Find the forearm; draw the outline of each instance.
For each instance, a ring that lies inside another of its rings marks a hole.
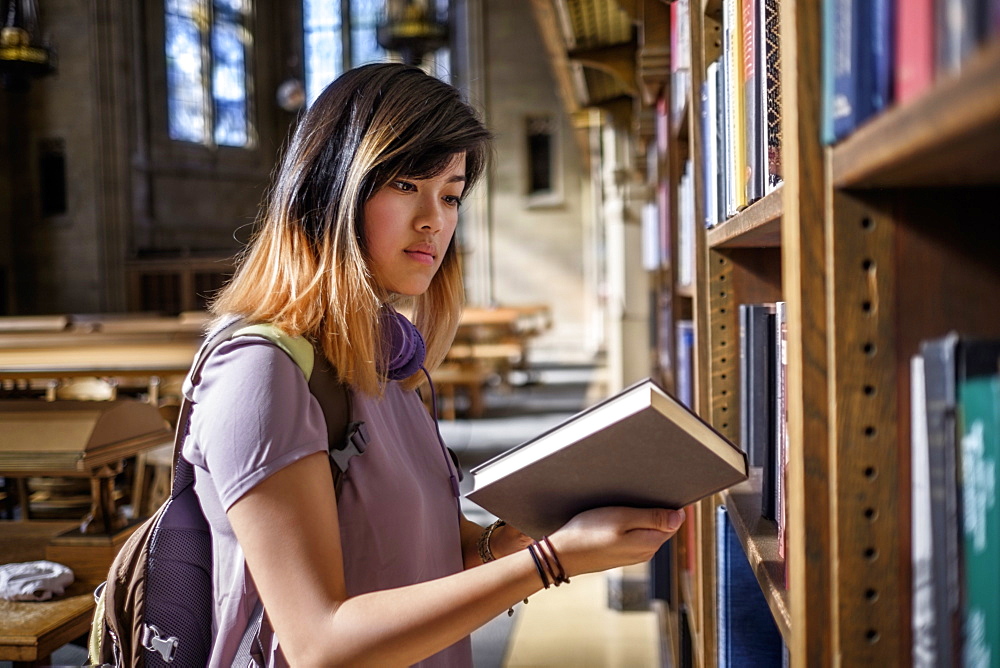
[[[483,562],[479,553],[479,540],[482,535],[484,528],[462,516],[460,522],[460,536],[462,548],[463,560],[464,568],[468,569],[481,565]]]
[[[513,555],[448,577],[396,589],[379,591],[350,598],[335,606],[325,625],[306,646],[309,656],[288,657],[292,665],[364,665],[379,666],[410,665],[453,644],[515,604],[542,588],[542,581],[529,552],[523,550]]]

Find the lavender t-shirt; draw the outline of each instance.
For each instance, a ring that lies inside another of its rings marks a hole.
[[[256,337],[240,337],[219,345],[204,366],[199,386],[185,385],[185,393],[193,402],[190,432],[182,453],[195,467],[195,488],[212,529],[214,601],[212,666],[230,666],[258,596],[225,511],[264,478],[307,455],[328,449],[324,417],[298,366],[279,348]],[[352,419],[365,421],[369,440],[365,454],[352,459],[338,503],[347,591],[351,595],[416,583],[452,574],[463,569],[457,506],[449,478],[453,466],[438,443],[434,424],[417,395],[391,382],[380,399],[352,391]],[[424,668],[472,666],[471,646],[468,638],[416,665]],[[268,666],[287,666],[265,617],[261,635],[265,647],[270,647]]]

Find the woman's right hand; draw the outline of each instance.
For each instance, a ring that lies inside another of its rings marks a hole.
[[[616,567],[645,562],[651,558],[663,543],[675,534],[685,519],[684,510],[650,509],[619,507],[607,507],[581,512],[548,538],[569,576],[601,571]]]

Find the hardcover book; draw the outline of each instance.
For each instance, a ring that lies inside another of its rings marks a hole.
[[[655,507],[677,509],[748,479],[746,454],[650,379],[646,379],[578,414],[558,426],[472,469],[473,487],[467,498],[536,539],[555,531],[577,514],[586,510],[606,506]]]
[[[1000,340],[981,340],[965,339],[960,347],[957,385],[960,446],[959,465],[960,510],[962,533],[960,551],[963,556],[962,572],[964,593],[962,611],[963,662],[965,666],[984,666],[1000,664],[1000,579],[996,576],[1000,561],[1000,505],[997,498],[997,488],[1000,481],[1000,358]]]

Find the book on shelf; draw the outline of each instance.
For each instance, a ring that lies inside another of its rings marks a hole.
[[[995,429],[1000,407],[1000,340],[968,338],[954,332],[920,343],[920,362],[913,362],[911,381],[911,457],[914,464],[914,523],[922,520],[929,525],[929,536],[914,527],[913,553],[914,573],[914,660],[923,665],[991,665],[978,661],[991,652],[994,658],[1000,657],[1000,594],[995,573],[1000,555],[1000,508],[996,503],[1000,438]],[[915,605],[929,600],[933,609],[920,618]],[[916,496],[920,487],[928,489],[925,500]],[[923,388],[919,387],[921,365],[923,372]],[[929,621],[934,624],[930,632],[924,627]]]
[[[946,336],[922,342],[920,348],[924,371],[924,391],[926,434],[918,437],[926,441],[928,463],[931,513],[928,519],[931,527],[933,550],[931,557],[935,624],[934,655],[937,661],[958,666],[957,650],[960,636],[959,566],[960,562],[958,536],[957,441],[955,375],[959,335],[951,333]]]
[[[774,304],[739,304],[739,319],[740,417],[740,444],[748,454],[750,465],[761,467],[765,465],[769,447],[774,435],[773,423],[774,405],[773,359],[774,347]]]
[[[895,59],[894,100],[898,103],[906,103],[931,86],[934,79],[935,63],[934,21],[935,0],[909,0],[896,4],[894,45]]]
[[[745,201],[750,204],[764,195],[764,171],[762,146],[763,122],[761,87],[762,70],[758,56],[761,52],[760,45],[759,15],[758,6],[764,0],[740,0],[741,24],[741,80],[743,89],[745,128],[745,144],[744,151],[746,163]]]
[[[701,118],[703,143],[702,173],[704,186],[703,193],[704,227],[711,228],[722,220],[719,212],[718,143],[718,76],[719,64],[717,60],[709,64],[706,69],[706,78],[702,86]]]
[[[648,378],[583,411],[541,435],[503,453],[472,470],[473,486],[466,498],[535,538],[554,532],[579,512],[603,506],[655,507],[677,509],[748,479],[748,467],[745,454],[715,429]]]
[[[1000,666],[1000,532],[1000,406],[1000,340],[966,340],[960,347],[957,386],[960,446],[959,465],[960,510],[962,534],[960,549],[963,562],[960,570],[963,580],[962,626],[963,638],[962,656],[964,666]]]
[[[990,3],[985,0],[937,0],[935,11],[935,61],[937,72],[946,75],[960,71],[963,64],[976,48],[984,42],[990,32]]]
[[[764,476],[766,482],[768,472],[773,480],[764,483],[773,493],[774,520],[777,526],[778,536],[778,553],[780,558],[785,558],[786,536],[786,494],[785,475],[788,458],[787,361],[787,311],[786,302],[779,301],[774,304],[775,308],[774,319],[775,333],[774,376],[775,390],[774,447],[768,452],[774,455],[767,464]],[[766,500],[762,506],[768,505]]]
[[[676,337],[676,388],[675,396],[684,405],[693,409],[694,405],[694,324],[692,320],[683,319],[675,322]]]
[[[823,49],[823,101],[822,138],[825,143],[832,144],[846,137],[867,120],[891,103],[893,62],[892,37],[893,0],[825,0],[824,8]]]
[[[716,506],[716,521],[717,633],[718,665],[729,668],[782,666],[783,641],[753,569],[744,551],[725,505]]]
[[[911,390],[911,534],[912,592],[912,668],[933,668],[937,667],[936,613],[935,600],[938,595],[933,570],[934,539],[929,520],[931,516],[931,492],[929,455],[927,439],[926,396],[924,368],[924,357],[915,354],[911,359],[910,370]]]
[[[762,111],[766,125],[763,139],[764,145],[764,165],[766,169],[765,195],[782,183],[781,153],[782,132],[781,128],[780,37],[780,23],[779,0],[758,0],[761,13],[759,22],[763,27],[760,49],[762,58]]]
[[[768,463],[771,459],[775,441],[775,394],[774,371],[775,339],[774,304],[739,304],[740,346],[739,352],[740,380],[740,444],[748,454],[750,465],[764,470],[761,494],[763,516],[773,520],[775,516],[774,501],[773,476],[767,474]]]

